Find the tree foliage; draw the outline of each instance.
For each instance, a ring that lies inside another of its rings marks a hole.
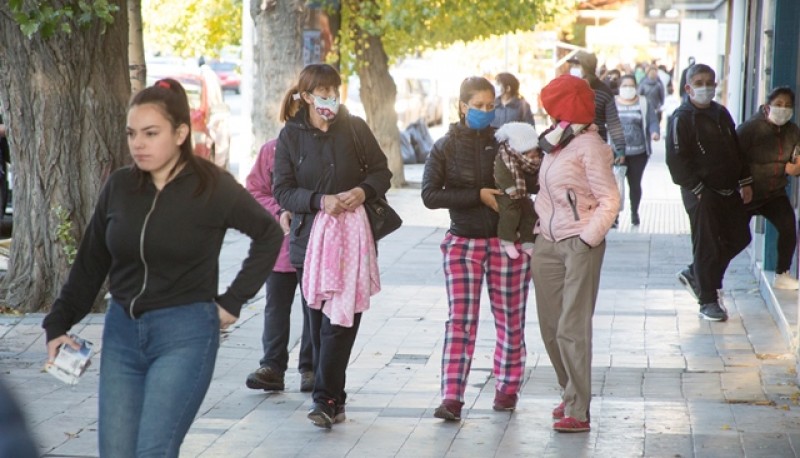
[[[159,51],[184,57],[206,56],[217,57],[226,46],[241,46],[242,0],[142,0],[142,10],[145,42],[154,48],[146,51],[151,52]]]
[[[44,40],[51,37],[58,31],[68,34],[72,33],[74,24],[83,29],[89,27],[97,18],[105,25],[113,23],[113,14],[119,10],[118,6],[105,0],[82,0],[65,4],[55,1],[40,1],[8,0],[8,5],[14,19],[20,26],[21,31],[29,38],[38,32]]]
[[[558,16],[569,13],[575,5],[576,0],[378,0],[374,2],[363,2],[356,0],[344,0],[342,4],[342,26],[338,42],[343,70],[348,71],[360,64],[356,30],[363,30],[371,35],[381,37],[384,49],[391,60],[432,48],[442,47],[458,41],[470,41],[490,36],[532,29],[538,25],[549,23]]]

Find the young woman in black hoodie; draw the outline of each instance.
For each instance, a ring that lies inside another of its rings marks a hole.
[[[164,79],[134,95],[127,118],[127,138],[133,165],[116,170],[104,185],[68,277],[50,313],[44,318],[49,362],[54,360],[62,344],[79,348],[67,332],[89,312],[107,276],[111,296],[103,331],[99,397],[99,456],[128,457],[148,455],[175,457],[208,389],[214,369],[220,331],[235,322],[243,304],[259,291],[275,262],[284,235],[278,224],[233,177],[208,161],[195,157],[192,151],[190,111],[185,91],[176,80]],[[226,293],[218,294],[218,259],[227,228],[237,229],[252,238],[249,254]]]

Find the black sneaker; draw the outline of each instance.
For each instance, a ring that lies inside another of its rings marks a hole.
[[[332,428],[335,407],[333,401],[329,401],[326,403],[315,402],[312,408],[307,415],[307,417],[315,426],[328,429]]]
[[[253,389],[259,389],[267,391],[282,391],[285,389],[284,378],[284,374],[269,367],[265,366],[248,375],[246,382],[246,387]]]
[[[701,305],[699,315],[706,320],[713,321],[725,321],[728,319],[728,315],[725,309],[721,305],[718,300],[714,302],[708,303]]]
[[[631,224],[634,226],[639,226],[640,224],[640,218],[638,214],[639,213],[632,213],[631,216]]]
[[[693,273],[691,269],[687,267],[678,273],[677,277],[680,282],[692,296],[695,300],[699,298],[699,292],[697,284]]]
[[[300,392],[309,392],[313,391],[315,382],[315,373],[312,371],[303,371],[301,373]]]

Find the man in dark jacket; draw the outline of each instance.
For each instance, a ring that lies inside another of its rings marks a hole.
[[[745,206],[749,216],[760,215],[773,224],[778,233],[777,244],[777,257],[773,287],[777,289],[797,290],[799,285],[796,278],[790,271],[797,240],[797,221],[786,188],[788,182],[787,175],[800,176],[800,164],[797,164],[797,154],[800,149],[800,128],[790,120],[794,111],[795,94],[790,87],[777,87],[767,96],[767,100],[752,117],[737,128],[737,133],[742,151],[747,159],[753,178],[753,201]]]
[[[616,158],[624,157],[625,145],[624,132],[617,111],[613,91],[596,76],[597,59],[594,54],[583,51],[579,51],[566,62],[571,63],[570,74],[584,79],[589,83],[595,94],[595,115],[594,124],[598,127],[600,136],[607,142],[610,134]]]
[[[689,98],[669,118],[666,141],[667,152],[666,159],[673,181],[680,186],[684,204],[690,220],[693,249],[693,264],[678,274],[679,279],[698,300],[700,307],[700,316],[711,321],[725,321],[728,317],[718,295],[728,263],[750,243],[749,221],[743,205],[752,200],[752,179],[747,162],[739,146],[732,118],[726,109],[713,101],[716,85],[714,72],[708,65],[696,64],[687,71],[686,90]]]

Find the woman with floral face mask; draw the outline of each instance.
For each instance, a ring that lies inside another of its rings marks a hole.
[[[800,149],[800,128],[792,121],[795,93],[789,87],[778,87],[768,95],[766,104],[760,107],[756,114],[738,127],[737,132],[740,144],[749,164],[753,177],[753,201],[746,205],[749,216],[761,215],[774,225],[778,232],[777,248],[778,252],[774,283],[776,289],[798,290],[798,280],[789,272],[796,243],[796,225],[794,213],[786,192],[787,175],[800,176],[800,164],[796,157]]]
[[[641,223],[638,211],[642,195],[641,180],[649,157],[652,152],[651,140],[658,141],[660,137],[659,122],[653,106],[649,104],[647,98],[637,94],[636,82],[634,75],[625,75],[620,79],[619,94],[615,99],[618,115],[623,128],[626,144],[624,158],[624,163],[627,167],[626,176],[628,183],[630,198],[631,224],[637,226]]]
[[[494,117],[495,91],[491,83],[483,77],[469,77],[461,83],[459,102],[460,121],[451,125],[446,135],[437,141],[426,162],[422,186],[423,203],[430,209],[446,208],[450,211],[451,225],[440,247],[443,254],[449,309],[443,353],[441,386],[442,402],[434,412],[434,416],[449,421],[460,421],[466,386],[476,340],[482,284],[485,276],[497,335],[494,356],[495,395],[494,409],[500,411],[514,410],[523,378],[526,353],[524,339],[525,308],[530,280],[529,258],[523,255],[513,259],[504,252],[497,234],[499,216],[496,196],[503,193],[496,188],[493,173],[498,146],[491,123]],[[536,181],[525,175],[527,189],[535,189]]]
[[[364,231],[366,219],[362,204],[369,198],[384,195],[390,186],[391,173],[387,167],[387,159],[365,121],[348,113],[346,107],[339,104],[339,88],[342,82],[339,73],[328,64],[313,64],[305,67],[300,73],[297,84],[286,93],[280,117],[286,124],[279,134],[273,172],[273,192],[282,209],[291,213],[289,252],[289,261],[296,270],[303,292],[304,311],[307,315],[314,355],[315,379],[313,391],[313,406],[307,416],[316,426],[327,428],[345,419],[345,379],[347,366],[360,323],[362,312],[368,308],[370,295],[376,292],[371,281],[377,279],[373,238]],[[344,293],[319,294],[321,281],[336,281],[318,269],[321,263],[310,262],[306,267],[306,259],[324,259],[333,262],[337,252],[339,269],[341,291],[353,293],[344,299]],[[325,231],[313,228],[331,227],[327,234],[332,234],[329,246]],[[362,168],[358,155],[363,155],[367,167]]]

